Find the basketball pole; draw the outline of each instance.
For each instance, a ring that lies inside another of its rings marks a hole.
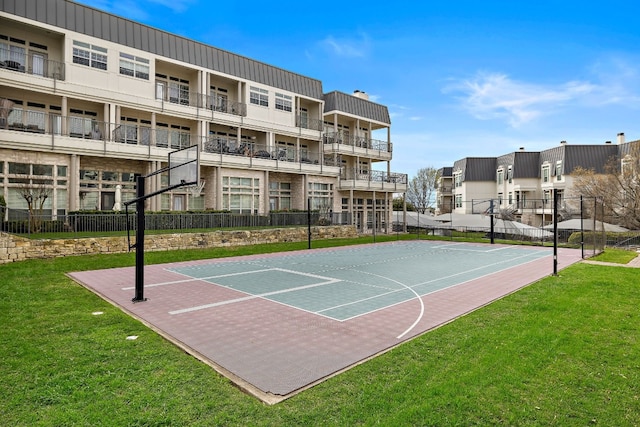
[[[553,275],[557,277],[558,269],[558,217],[558,190],[557,188],[553,190],[554,205],[553,212],[553,240],[554,238],[553,247]]]
[[[145,176],[139,175],[136,180],[136,213],[137,217],[136,240],[135,246],[136,250],[135,281],[135,295],[132,301],[135,302],[147,301],[144,297],[144,247],[145,225],[145,184]]]
[[[311,249],[311,241],[312,237],[311,230],[311,198],[307,198],[307,213],[308,243],[308,249]]]
[[[195,162],[196,164],[196,179],[199,171],[199,152],[197,150],[196,159],[191,160],[171,167],[171,154],[186,150],[182,149],[169,154],[169,166],[155,171],[146,175],[140,175],[136,177],[136,198],[123,203],[127,209],[129,205],[136,203],[136,242],[132,246],[129,242],[129,250],[136,248],[135,285],[135,295],[132,301],[134,303],[148,300],[144,297],[144,250],[145,228],[145,201],[150,198],[168,191],[184,186],[198,184],[198,178],[193,182],[186,182],[182,180],[178,183],[145,195],[145,179],[158,174],[176,169]],[[129,241],[129,227],[127,219],[127,236]],[[190,149],[197,146],[186,148]]]

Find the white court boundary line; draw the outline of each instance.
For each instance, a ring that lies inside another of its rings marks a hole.
[[[180,314],[190,312],[246,301],[258,298],[263,298],[275,295],[331,284],[343,281],[343,280],[318,275],[310,273],[306,273],[282,268],[272,268],[268,269],[254,270],[252,271],[227,274],[215,276],[210,276],[206,278],[194,278],[190,280],[177,281],[181,282],[198,280],[204,280],[241,275],[246,274],[251,274],[269,271],[277,271],[324,280],[322,282],[291,288],[283,289],[275,291],[258,294],[253,294],[228,286],[217,284],[217,286],[247,294],[247,296],[230,300],[220,301],[215,303],[205,304],[178,310],[170,311],[170,315]],[[172,284],[172,281],[157,285]]]
[[[528,257],[528,255],[521,256],[485,265],[461,272],[419,283],[409,287],[409,289],[421,298],[422,297],[457,286],[498,273],[508,270],[517,266],[511,266],[476,277],[438,289],[432,291],[421,295],[414,291],[412,288],[448,279],[488,267],[505,263],[506,262]],[[394,290],[382,294],[343,304],[330,308],[321,311],[328,311],[332,309],[360,303],[368,300],[402,291],[400,290]],[[343,319],[335,319],[342,322],[346,321],[391,307],[404,303],[411,300],[405,300],[396,303],[350,317]],[[545,256],[533,259],[527,262],[516,265],[520,266],[528,264],[550,256],[549,254]],[[393,279],[385,278],[386,279],[399,283]],[[361,272],[362,273],[376,275],[371,273]],[[334,317],[324,315],[325,317],[332,318]]]

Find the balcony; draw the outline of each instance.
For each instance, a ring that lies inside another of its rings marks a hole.
[[[389,173],[375,170],[367,171],[359,171],[355,169],[347,168],[342,168],[340,178],[340,189],[355,189],[385,191],[406,191],[408,180],[408,175],[401,173]]]
[[[320,131],[322,131],[324,127],[324,124],[322,120],[309,118],[307,115],[296,115],[296,126],[305,129]]]
[[[0,48],[0,70],[6,70],[55,79],[60,80],[65,80],[65,64],[61,62],[46,59],[42,56],[34,53],[27,55],[26,53]]]
[[[156,99],[173,104],[193,107],[202,108],[216,112],[228,114],[236,116],[246,116],[247,112],[247,107],[245,103],[229,100],[228,98],[217,95],[210,95],[189,91],[187,87],[168,86],[159,85],[156,89]]]
[[[325,151],[334,152],[347,155],[355,155],[373,158],[380,160],[391,160],[392,144],[388,142],[384,141],[355,136],[350,136],[339,133],[332,132],[326,134],[323,139]]]
[[[328,155],[323,155],[317,150],[306,148],[297,149],[286,147],[277,147],[269,146],[251,141],[243,140],[239,141],[233,138],[215,137],[205,137],[202,143],[202,153],[212,154],[218,156],[221,162],[239,162],[232,157],[236,158],[241,157],[248,159],[252,159],[248,163],[253,164],[255,160],[264,163],[265,166],[275,167],[277,169],[290,169],[315,168],[327,166],[332,167],[338,167],[341,162],[340,156]],[[270,161],[270,163],[265,163],[261,161]]]

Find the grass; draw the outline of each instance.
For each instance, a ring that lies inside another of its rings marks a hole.
[[[197,426],[370,425],[640,425],[640,345],[637,331],[640,270],[578,264],[414,340],[274,406],[266,406],[242,392],[205,365],[181,351],[141,324],[67,278],[65,272],[134,265],[134,253],[26,261],[0,266],[0,361],[0,424],[16,426],[107,425],[193,425]],[[147,253],[147,264],[306,248],[305,243]],[[354,243],[346,240],[321,242],[325,246]],[[128,335],[139,335],[136,341],[125,340]]]
[[[638,256],[637,252],[626,250],[620,249],[616,249],[608,248],[607,250],[591,259],[604,262],[608,262],[622,264],[626,264]]]

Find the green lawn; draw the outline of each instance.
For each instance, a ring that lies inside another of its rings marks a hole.
[[[65,272],[134,265],[134,253],[27,261],[0,266],[0,390],[0,426],[106,425],[111,426],[173,425],[228,426],[376,425],[393,426],[420,425],[640,425],[640,343],[638,339],[640,288],[640,270],[582,264],[574,266],[414,340],[274,406],[267,406],[242,392],[210,368],[180,350],[140,323],[67,278]],[[306,248],[307,242],[237,248],[148,253],[146,264]],[[348,241],[331,241],[321,245],[344,244]],[[132,334],[140,337],[134,341],[125,339]]]

